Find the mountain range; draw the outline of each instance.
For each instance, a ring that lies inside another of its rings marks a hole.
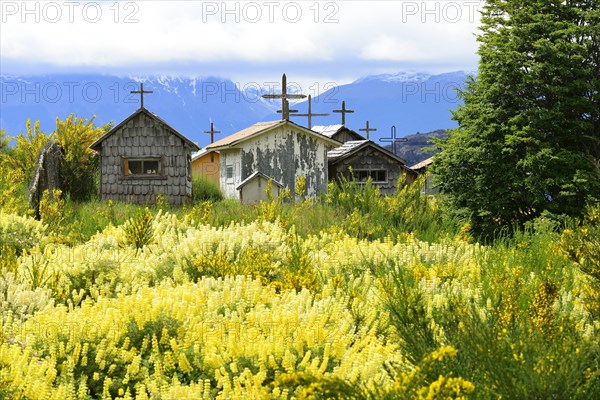
[[[0,75],[0,127],[13,136],[25,131],[26,119],[40,120],[42,131],[54,131],[56,118],[64,119],[71,113],[88,118],[94,116],[97,124],[118,123],[136,110],[140,104],[140,96],[129,92],[139,89],[139,83],[144,82],[144,89],[154,92],[144,95],[144,106],[158,115],[179,131],[203,147],[209,143],[209,135],[204,134],[212,122],[221,133],[216,135],[216,140],[260,121],[276,120],[282,117],[276,111],[281,108],[281,101],[264,99],[260,96],[267,92],[267,88],[254,86],[250,89],[241,88],[229,79],[217,77],[188,78],[163,76],[140,78],[93,75],[15,76]],[[451,111],[460,103],[455,89],[463,89],[467,73],[461,71],[435,75],[420,73],[403,73],[365,76],[348,84],[333,87],[312,99],[312,113],[331,113],[326,117],[313,117],[313,126],[340,123],[341,115],[330,111],[340,108],[342,99],[354,113],[346,114],[346,126],[357,131],[365,126],[366,120],[377,130],[370,134],[371,139],[389,138],[392,126],[396,127],[397,137],[455,127],[456,123],[451,120]],[[307,112],[307,101],[290,105],[301,113]],[[291,117],[294,122],[306,126],[306,117]],[[280,88],[269,88],[271,93],[280,92]]]

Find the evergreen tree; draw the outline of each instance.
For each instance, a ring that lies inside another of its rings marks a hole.
[[[559,214],[577,215],[582,212],[587,202],[600,198],[600,0],[488,0],[482,12],[479,55],[480,59],[478,75],[468,80],[465,90],[459,93],[464,102],[453,114],[460,126],[451,132],[448,139],[439,143],[442,153],[437,157],[433,169],[443,189],[454,206],[469,213],[473,227],[479,234],[489,234],[502,227],[520,225],[546,211]]]

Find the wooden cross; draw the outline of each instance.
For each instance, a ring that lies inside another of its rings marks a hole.
[[[326,113],[322,113],[320,114],[316,113],[312,113],[312,109],[311,104],[312,100],[311,95],[308,95],[308,112],[305,114],[290,114],[290,116],[303,116],[308,118],[308,129],[312,129],[312,117],[315,116],[328,116],[331,114]]]
[[[346,126],[345,125],[345,115],[348,113],[354,113],[354,110],[349,110],[345,108],[345,101],[342,101],[342,106],[341,110],[333,110],[334,113],[341,113],[342,117],[342,125]]]
[[[406,142],[409,140],[406,138],[399,138],[397,137],[396,128],[397,127],[393,126],[391,128],[391,137],[389,138],[379,138],[380,142],[391,142],[392,144],[392,150],[395,155],[397,155],[396,148],[396,144],[400,142]]]
[[[284,104],[285,106],[283,110],[277,110],[277,113],[281,113],[288,116],[289,117],[284,119],[289,119],[290,113],[296,113],[299,111],[297,110],[290,110],[289,105],[289,101],[287,100],[286,99]]]
[[[129,92],[132,94],[140,94],[141,102],[140,108],[144,108],[144,94],[150,94],[154,92],[152,91],[144,91],[143,83],[140,83],[140,90]]]
[[[300,94],[287,94],[287,79],[285,73],[282,76],[282,94],[268,94],[262,95],[262,98],[269,99],[282,99],[282,107],[281,111],[283,120],[289,120],[289,114],[290,112],[288,99],[301,99],[306,98],[306,95]]]
[[[221,131],[215,131],[214,128],[214,124],[215,123],[211,122],[211,126],[209,131],[204,131],[204,133],[209,134],[210,134],[211,138],[211,144],[214,143],[214,134],[217,133],[221,133]],[[211,152],[211,162],[214,162],[214,152]]]
[[[366,132],[366,139],[369,140],[369,133],[372,131],[377,131],[377,129],[375,128],[370,128],[368,119],[366,122],[366,127],[364,128],[359,129],[359,131],[363,131]]]
[[[214,128],[214,124],[215,123],[211,122],[210,130],[208,131],[204,131],[204,133],[212,135],[211,136],[211,144],[214,143],[214,134],[217,133],[221,133],[221,131],[215,131]]]

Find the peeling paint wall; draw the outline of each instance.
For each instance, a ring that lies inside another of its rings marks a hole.
[[[279,182],[294,193],[296,178],[302,176],[306,177],[306,191],[308,196],[316,196],[320,193],[326,192],[328,179],[327,151],[334,146],[329,147],[325,143],[302,131],[285,125],[274,130],[246,141],[242,144],[243,148],[240,159],[240,172],[242,181],[254,172],[259,171]]]
[[[226,198],[234,198],[239,199],[239,194],[236,188],[242,181],[241,174],[241,168],[240,157],[241,151],[238,149],[225,149],[220,152],[220,188]],[[233,178],[229,179],[227,177],[227,167],[229,166],[233,167]]]
[[[171,133],[167,127],[143,114],[140,114],[104,140],[101,144],[101,198],[105,200],[126,201],[140,204],[156,202],[156,196],[160,194],[167,196],[170,203],[175,204],[181,204],[191,199],[192,192],[191,177],[187,157],[191,155],[191,151],[180,138]],[[124,160],[130,158],[157,158],[161,159],[162,174],[158,176],[146,176],[142,177],[124,176]]]

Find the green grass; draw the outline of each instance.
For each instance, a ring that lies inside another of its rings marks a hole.
[[[211,180],[205,177],[199,176],[193,176],[192,181],[193,202],[212,201],[218,201],[223,199],[223,195],[219,188],[217,184]]]

